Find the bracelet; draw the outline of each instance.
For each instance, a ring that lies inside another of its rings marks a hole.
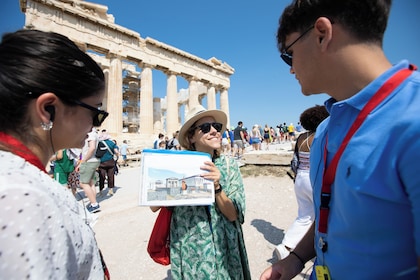
[[[297,257],[303,266],[304,267],[305,267],[305,263],[301,257],[299,255],[293,251],[292,252],[291,250],[290,255],[293,255]]]
[[[222,187],[219,183],[219,188],[217,189],[215,189],[214,193],[217,194],[221,192],[222,191]]]

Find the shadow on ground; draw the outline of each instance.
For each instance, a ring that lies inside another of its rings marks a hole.
[[[255,227],[258,231],[262,233],[265,239],[269,242],[274,245],[276,245],[280,244],[284,236],[284,230],[276,227],[272,225],[272,223],[266,221],[261,219],[255,219],[251,221],[251,225]]]
[[[261,219],[255,219],[251,221],[251,225],[255,227],[258,231],[262,233],[264,237],[267,241],[275,246],[281,243],[284,236],[284,230],[276,227],[272,225],[272,223],[266,221]],[[312,270],[312,266],[313,260],[308,263],[299,275],[294,279],[309,279]],[[279,260],[273,250],[272,258],[266,261],[273,264]]]

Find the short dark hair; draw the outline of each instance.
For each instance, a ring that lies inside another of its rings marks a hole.
[[[392,0],[294,0],[290,5],[285,8],[282,15],[279,20],[279,27],[277,33],[277,45],[280,52],[284,51],[284,44],[287,36],[294,32],[303,32],[309,28],[320,17],[326,17],[335,23],[339,23],[361,41],[378,43],[382,46],[383,36],[386,28]]]
[[[325,106],[317,105],[313,107],[311,107],[302,112],[300,116],[300,121],[303,128],[309,131],[314,132],[320,123],[329,116],[329,114]]]
[[[241,125],[243,125],[243,123],[244,122],[240,121],[238,122],[238,126]]]

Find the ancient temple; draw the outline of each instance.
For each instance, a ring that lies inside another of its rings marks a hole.
[[[151,38],[142,38],[139,33],[128,29],[115,23],[113,15],[109,14],[107,6],[80,0],[20,0],[20,7],[25,16],[25,27],[64,34],[95,59],[102,68],[106,77],[106,94],[103,108],[111,114],[103,125],[112,136],[119,141],[126,138],[132,145],[140,148],[151,147],[153,139],[161,132],[171,137],[172,133],[180,128],[182,121],[182,116],[187,114],[189,108],[201,103],[203,98],[207,97],[207,109],[222,109],[228,116],[228,128],[229,126],[229,114],[228,91],[230,84],[230,76],[235,72],[232,67],[214,57],[206,60]],[[166,94],[164,98],[153,97],[153,70],[162,71],[167,76]],[[177,90],[177,77],[182,77],[188,81],[188,89]],[[218,96],[220,108],[216,107]]]

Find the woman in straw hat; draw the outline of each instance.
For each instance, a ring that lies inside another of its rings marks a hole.
[[[203,177],[214,181],[215,203],[209,206],[182,206],[174,207],[172,218],[170,239],[171,243],[171,270],[173,279],[250,279],[250,273],[241,224],[244,222],[245,198],[242,178],[238,166],[234,160],[224,156],[219,156],[221,145],[221,132],[226,130],[227,117],[225,113],[219,110],[206,110],[201,105],[191,109],[185,123],[179,131],[179,141],[182,147],[188,150],[204,152],[211,154],[212,160],[204,163],[202,169],[209,172],[204,173]]]

